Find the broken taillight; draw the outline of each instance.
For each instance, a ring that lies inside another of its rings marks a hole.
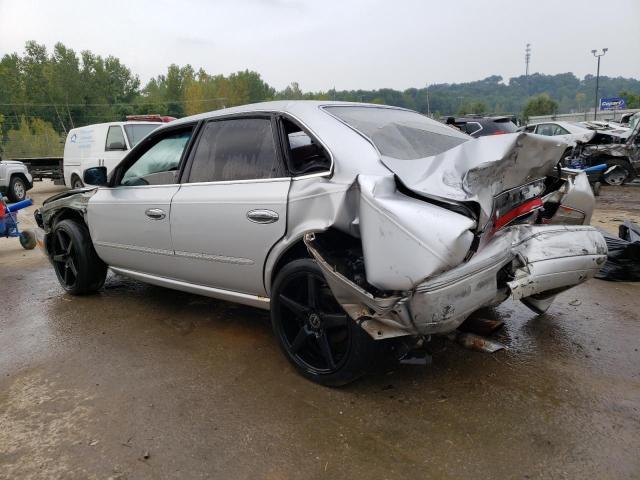
[[[535,181],[504,192],[497,196],[494,201],[494,209],[492,217],[494,231],[501,229],[515,220],[524,216],[528,215],[534,211],[543,207],[543,203],[540,197],[545,189],[544,179],[540,179]]]
[[[536,198],[526,202],[494,220],[494,230],[498,230],[509,224],[518,218],[527,215],[540,208],[542,208],[543,204],[542,199]]]

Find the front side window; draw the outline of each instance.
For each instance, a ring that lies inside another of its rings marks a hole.
[[[122,150],[126,150],[126,145],[124,135],[122,129],[119,125],[109,126],[105,147],[105,151]]]
[[[285,175],[277,155],[276,150],[271,120],[266,118],[237,118],[233,119],[212,121],[208,122],[203,130],[194,153],[188,183],[277,178]]]
[[[157,142],[137,159],[124,173],[121,181],[121,185],[130,186],[153,185],[164,185],[177,183],[177,177],[181,158],[192,133],[190,129],[184,131],[176,132],[164,137]]]
[[[468,135],[412,111],[391,108],[351,106],[328,106],[324,109],[364,135],[375,145],[381,155],[404,160],[418,159],[436,155],[472,139]]]

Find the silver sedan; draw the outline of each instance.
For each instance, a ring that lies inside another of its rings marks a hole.
[[[476,139],[410,110],[384,106],[335,102],[287,101],[248,105],[184,118],[160,127],[140,142],[107,177],[104,166],[85,170],[84,183],[95,186],[69,191],[48,199],[36,214],[43,246],[65,291],[75,295],[99,291],[108,270],[149,283],[271,310],[273,330],[287,358],[305,376],[324,385],[341,385],[356,379],[382,360],[400,355],[428,336],[453,332],[474,310],[512,298],[520,300],[537,313],[545,312],[557,294],[591,278],[606,260],[606,241],[589,223],[595,201],[585,174],[557,166],[567,146],[556,139],[521,133]]]

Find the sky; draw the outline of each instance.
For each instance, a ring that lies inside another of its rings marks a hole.
[[[402,89],[436,83],[457,83],[476,80],[495,74],[508,78],[523,74],[525,43],[532,44],[531,71],[549,74],[573,72],[580,77],[596,71],[596,61],[590,50],[609,48],[602,60],[601,75],[640,78],[640,0],[565,0],[495,1],[344,0],[83,0],[0,0],[0,55],[22,51],[26,41],[35,40],[51,49],[58,40],[77,52],[88,50],[103,56],[115,55],[145,82],[150,78],[164,72],[171,63],[201,67],[211,74],[226,74],[245,69],[255,70],[273,87],[281,89],[296,80],[304,91],[389,88]]]

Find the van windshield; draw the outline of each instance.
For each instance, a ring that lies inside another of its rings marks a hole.
[[[325,110],[332,114],[368,138],[379,151],[381,155],[403,160],[410,160],[433,156],[439,154],[473,138],[462,133],[455,129],[435,121],[425,116],[412,111],[389,108],[383,108],[359,106],[325,106]]]
[[[156,124],[134,124],[124,125],[124,127],[130,146],[131,147],[135,146],[142,139],[151,132],[163,124],[158,123]]]

